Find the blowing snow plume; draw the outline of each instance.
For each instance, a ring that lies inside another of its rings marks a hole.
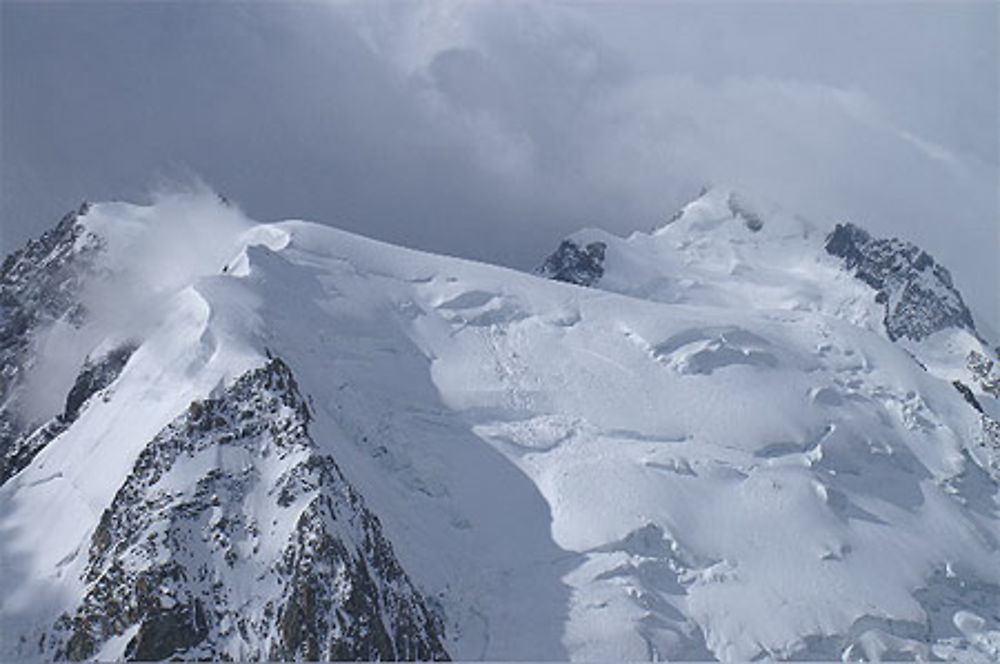
[[[240,237],[252,224],[237,207],[200,182],[186,185],[172,184],[151,192],[149,206],[117,202],[85,205],[75,219],[80,229],[67,228],[66,266],[59,268],[72,276],[72,289],[78,289],[73,309],[42,318],[33,338],[36,362],[25,372],[20,401],[24,418],[31,423],[47,419],[62,411],[64,399],[89,355],[99,355],[123,344],[138,344],[163,315],[171,299],[206,275],[217,274],[238,250]]]

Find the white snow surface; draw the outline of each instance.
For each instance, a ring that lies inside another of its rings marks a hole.
[[[169,256],[109,248],[111,274],[143,273],[145,260],[157,269],[156,298],[138,302],[145,324],[130,331],[142,343],[117,381],[0,492],[0,659],[15,650],[19,638],[78,602],[91,534],[145,444],[176,415],[274,353],[288,362],[313,410],[312,436],[365,498],[414,584],[443,608],[448,652],[460,660],[593,660],[889,657],[890,653],[990,661],[1000,642],[1000,503],[997,478],[973,449],[981,419],[949,382],[961,374],[965,352],[982,344],[967,333],[943,334],[907,349],[886,339],[873,293],[822,251],[823,232],[777,209],[754,208],[764,227],[754,232],[729,208],[730,192],[713,189],[663,229],[622,239],[591,229],[573,239],[609,245],[601,289],[580,288],[489,265],[411,251],[300,220],[251,226],[212,222],[225,215],[214,202],[178,206],[173,212],[115,203],[95,205],[83,222],[111,238],[154,233],[144,219],[178,213],[192,226],[214,223],[210,247],[169,279]]]

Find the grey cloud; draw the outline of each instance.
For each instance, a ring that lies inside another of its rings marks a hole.
[[[896,6],[634,3],[602,5],[450,3],[327,5],[143,4],[22,5],[3,3],[2,251],[49,225],[82,198],[139,198],[155,178],[191,171],[236,201],[255,219],[307,217],[409,246],[523,267],[531,267],[560,236],[589,224],[624,233],[660,222],[705,181],[730,183],[795,208],[823,225],[845,218],[916,240],[950,266],[981,317],[997,320],[998,244],[996,124],[996,9],[988,6]]]

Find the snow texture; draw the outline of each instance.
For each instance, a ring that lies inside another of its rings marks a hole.
[[[76,417],[0,488],[0,656],[7,661],[45,657],[430,658],[509,660],[692,660],[933,658],[996,661],[1000,628],[1000,411],[985,362],[995,354],[960,316],[949,326],[915,324],[926,336],[891,333],[875,291],[826,249],[827,236],[791,213],[715,188],[688,205],[666,227],[624,238],[589,229],[569,238],[543,273],[556,279],[397,248],[309,222],[289,221],[217,232],[211,260],[160,287],[121,371],[78,406]],[[102,280],[141,269],[114,242],[120,227],[137,238],[160,209],[97,203],[79,222],[104,239]],[[174,207],[205,221],[222,216],[216,201]],[[110,327],[88,355],[107,358],[123,336]]]

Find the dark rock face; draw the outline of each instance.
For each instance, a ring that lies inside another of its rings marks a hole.
[[[825,248],[828,253],[843,259],[846,268],[876,291],[876,301],[885,306],[884,324],[889,338],[894,341],[903,337],[918,341],[947,327],[957,327],[975,331],[973,319],[960,294],[954,287],[948,269],[935,263],[931,256],[914,245],[895,238],[885,239],[873,238],[863,229],[848,223],[838,225],[827,238]]]
[[[956,389],[960,393],[967,403],[980,413],[984,413],[983,409],[980,403],[979,403],[971,389],[959,380],[955,380],[951,382]]]
[[[185,606],[172,609],[157,608],[151,611],[146,617],[134,639],[127,645],[125,655],[130,661],[155,661],[164,660],[179,652],[183,652],[196,645],[208,635],[207,619],[200,602],[196,599],[192,607]]]
[[[114,349],[102,357],[96,360],[88,358],[77,377],[67,397],[64,412],[60,417],[63,421],[70,422],[74,421],[78,415],[81,407],[93,395],[109,386],[118,377],[136,348],[135,344],[127,343]]]
[[[594,242],[581,249],[578,245],[569,240],[564,240],[555,252],[549,256],[538,270],[538,273],[547,278],[588,287],[594,285],[604,274],[603,262],[605,258],[606,244],[602,242]]]
[[[19,391],[25,375],[34,362],[32,347],[38,331],[48,324],[61,319],[77,325],[81,324],[84,312],[76,297],[90,268],[93,255],[102,247],[99,238],[87,232],[77,219],[87,213],[89,207],[85,203],[78,211],[67,214],[56,227],[7,257],[0,269],[0,484],[25,466],[39,449],[38,444],[47,437],[43,432],[36,436],[31,430],[40,423],[26,421],[19,411]]]
[[[110,638],[130,633],[124,654],[130,659],[353,660],[446,660],[440,624],[400,566],[377,518],[369,512],[330,456],[320,454],[309,434],[310,413],[287,366],[277,358],[245,374],[218,398],[195,402],[146,446],[93,533],[85,575],[86,595],[73,612],[64,614],[51,631],[45,656],[75,660],[93,658]]]

